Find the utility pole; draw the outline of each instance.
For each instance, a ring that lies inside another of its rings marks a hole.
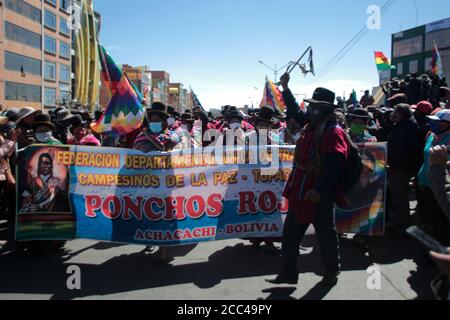
[[[259,60],[258,61],[259,63],[273,72],[274,72],[274,83],[277,83],[278,79],[278,76],[279,72],[285,68],[293,62],[290,62],[282,67],[278,69],[276,64],[274,68],[273,68],[264,63],[263,61]]]

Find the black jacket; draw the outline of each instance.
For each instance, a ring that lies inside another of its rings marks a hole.
[[[421,148],[419,128],[417,122],[412,118],[400,123],[392,130],[388,138],[388,162],[391,169],[395,170],[402,169],[412,173],[416,174],[420,168],[421,164],[421,155],[423,152]]]
[[[292,118],[296,120],[299,125],[303,128],[307,123],[307,117],[306,112],[300,109],[300,108],[295,98],[289,89],[284,91],[283,92],[282,94],[287,107],[287,118],[290,119]]]

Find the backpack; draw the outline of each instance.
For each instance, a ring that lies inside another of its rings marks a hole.
[[[337,185],[341,191],[345,193],[349,191],[358,181],[361,175],[363,169],[363,165],[361,153],[359,149],[355,143],[351,139],[347,132],[344,131],[347,144],[349,148],[349,152],[348,157],[345,163],[337,180]],[[325,121],[319,128],[316,135],[316,156],[318,160],[319,166],[321,163],[320,151],[320,147],[322,144],[322,138],[325,131],[329,126],[329,122]]]
[[[363,165],[361,153],[359,149],[356,145],[351,139],[347,133],[345,133],[347,142],[349,147],[349,156],[344,166],[338,179],[337,183],[340,188],[344,193],[349,191],[356,184],[360,178],[363,169]]]

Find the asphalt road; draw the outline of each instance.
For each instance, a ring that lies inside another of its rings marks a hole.
[[[313,230],[309,233],[302,245],[300,264],[301,275],[299,286],[274,286],[266,283],[265,279],[273,277],[279,268],[281,258],[267,253],[262,247],[258,252],[245,240],[234,240],[205,243],[192,247],[184,247],[177,250],[175,259],[168,265],[158,265],[153,254],[146,254],[143,246],[121,245],[81,240],[69,241],[62,252],[31,257],[18,254],[9,244],[0,249],[0,300],[21,299],[109,299],[126,300],[130,299],[161,300],[289,300],[296,299],[315,300],[319,299],[334,300],[392,300],[433,299],[429,283],[437,274],[437,268],[425,259],[425,252],[409,239],[397,240],[385,238],[372,238],[368,249],[361,247],[350,239],[342,239],[341,244],[343,271],[337,285],[331,288],[320,285],[322,267]],[[74,265],[80,268],[80,290],[67,289],[68,268]],[[379,266],[379,288],[368,289],[367,283],[370,276],[366,270],[375,265]],[[0,240],[9,231],[0,223]]]

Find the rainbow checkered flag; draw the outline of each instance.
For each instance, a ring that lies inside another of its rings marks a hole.
[[[111,136],[121,136],[126,135],[140,128],[144,120],[145,114],[145,110],[139,93],[135,89],[125,73],[122,76],[115,89],[113,95],[104,115],[100,118],[98,122],[91,124],[91,129],[98,134],[105,134]]]
[[[99,50],[99,56],[104,82],[112,95],[121,80],[123,73],[121,68],[116,64],[114,60],[106,49],[100,43],[98,44]]]
[[[281,114],[283,114],[286,109],[286,105],[283,98],[282,94],[276,85],[266,77],[266,82],[264,91],[263,98],[260,104],[260,108],[267,106],[271,107],[275,110],[276,110]]]
[[[112,96],[103,116],[95,123],[91,123],[91,129],[98,134],[105,134],[111,136],[121,136],[126,135],[136,130],[141,127],[145,116],[145,109],[142,103],[143,99],[142,95],[132,81],[131,82],[124,71],[116,64],[114,60],[104,47],[99,44],[99,56],[102,69],[103,77]]]
[[[444,78],[444,72],[441,57],[437,46],[435,42],[434,45],[432,55],[432,73],[437,76],[441,79]]]

